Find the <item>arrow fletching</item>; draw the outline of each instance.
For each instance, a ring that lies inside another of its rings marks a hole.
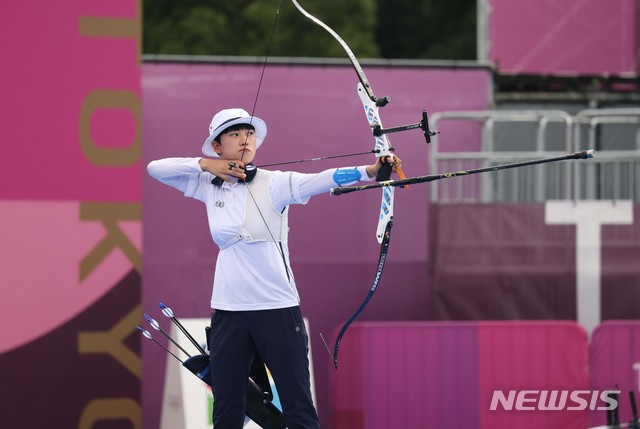
[[[149,332],[138,325],[137,324],[137,328],[146,338],[151,339],[153,339],[152,335]]]
[[[201,354],[206,354],[206,352],[203,348],[184,327],[174,316],[173,311],[162,302],[158,304],[162,311],[163,315],[171,319],[172,321],[178,328],[191,342]]]
[[[173,318],[174,316],[173,312],[172,312],[171,308],[167,307],[164,303],[160,302],[159,305],[160,309],[161,307],[162,312],[165,316],[169,318]]]
[[[145,313],[144,315],[145,319],[149,322],[152,327],[157,330],[160,331],[161,329],[157,321],[149,316]]]

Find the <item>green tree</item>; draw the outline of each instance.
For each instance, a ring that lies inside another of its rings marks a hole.
[[[476,58],[476,0],[378,0],[378,22],[376,32],[376,40],[379,46],[382,57],[387,58],[435,59],[467,59],[472,60]]]
[[[143,52],[149,54],[232,55],[262,56],[267,54],[268,41],[271,36],[277,9],[280,3],[270,55],[281,56],[344,57],[343,49],[328,33],[300,14],[289,0],[238,0],[232,2],[219,0],[144,0]],[[358,57],[378,57],[379,51],[375,42],[376,10],[375,0],[309,0],[299,2],[308,11],[326,23],[344,38]]]
[[[265,56],[278,8],[280,4],[270,55],[279,56],[344,57],[343,49],[329,34],[299,13],[290,0],[171,0],[144,0],[143,52],[149,54],[232,55]],[[476,0],[299,0],[301,5],[336,31],[347,42],[358,58],[449,59],[475,59],[476,39]]]

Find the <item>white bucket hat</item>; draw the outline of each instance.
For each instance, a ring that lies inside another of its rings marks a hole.
[[[253,126],[255,130],[256,140],[256,149],[260,147],[267,134],[267,128],[265,122],[259,118],[250,116],[248,112],[243,109],[236,108],[222,110],[213,116],[212,120],[209,127],[209,136],[205,141],[202,147],[202,154],[213,157],[218,157],[218,154],[213,150],[212,141],[221,133],[226,129],[234,125],[241,124],[248,124]]]

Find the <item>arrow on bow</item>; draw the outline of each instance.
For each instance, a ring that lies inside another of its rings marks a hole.
[[[380,182],[375,184],[360,186],[353,186],[338,188],[332,188],[330,192],[333,195],[340,195],[357,191],[379,188],[390,188],[412,184],[424,183],[461,176],[465,176],[484,173],[548,163],[569,160],[574,160],[589,159],[594,157],[594,150],[583,150],[577,152],[551,157],[510,163],[481,168],[414,177],[397,180],[392,180]]]
[[[422,115],[422,119],[419,123],[386,129],[383,128],[379,115],[379,108],[387,105],[390,101],[389,97],[378,98],[374,93],[372,87],[356,57],[347,44],[336,32],[323,22],[306,11],[296,0],[291,0],[297,9],[306,17],[332,35],[342,46],[355,70],[359,80],[357,87],[358,94],[362,102],[367,120],[375,138],[375,148],[373,152],[384,161],[393,158],[392,148],[386,135],[388,133],[420,128],[423,132],[427,143],[430,143],[430,137],[438,133],[429,129],[426,110]],[[338,368],[338,352],[343,337],[348,328],[364,309],[369,302],[378,287],[383,271],[387,257],[393,223],[394,187],[388,186],[382,188],[382,199],[376,237],[381,246],[376,272],[373,283],[365,299],[360,306],[347,321],[340,330],[334,346],[333,356],[334,368]],[[392,163],[385,162],[380,170],[376,178],[378,182],[384,183],[390,180],[392,169]],[[397,171],[401,179],[407,179],[398,167]]]

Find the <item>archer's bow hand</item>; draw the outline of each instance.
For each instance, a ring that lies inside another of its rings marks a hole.
[[[401,168],[402,162],[400,158],[394,155],[383,157],[378,157],[376,164],[367,166],[367,172],[370,178],[376,177],[376,181],[386,181],[391,179],[391,173],[397,173],[400,179],[404,179],[406,178]]]

